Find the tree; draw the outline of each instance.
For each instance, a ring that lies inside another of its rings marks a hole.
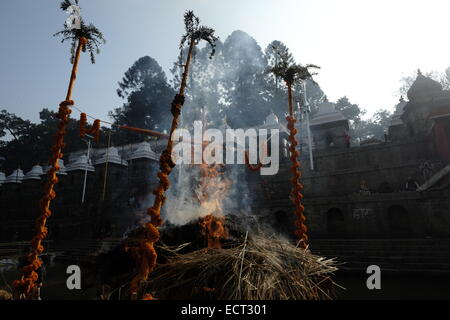
[[[364,137],[366,137],[368,128],[368,121],[362,120],[362,116],[367,112],[364,109],[360,108],[358,104],[352,104],[346,95],[338,100],[335,104],[335,109],[341,112],[345,118],[349,119],[349,128],[350,126],[349,134],[355,144],[358,140],[359,137],[360,141]]]
[[[29,141],[34,138],[33,133],[36,125],[27,120],[25,120],[12,113],[7,112],[5,109],[0,112],[0,137],[6,137],[7,139],[3,141],[0,150],[0,155],[4,156],[7,160],[2,168],[5,172],[9,172],[19,167],[23,168],[27,166],[29,161],[35,159],[35,154],[32,149],[36,147],[36,144]],[[30,147],[30,151],[26,149]]]
[[[288,123],[288,127],[290,134],[288,139],[290,143],[290,157],[292,164],[291,170],[293,173],[291,199],[295,206],[295,214],[297,217],[296,223],[297,229],[295,232],[299,239],[300,244],[303,248],[307,248],[308,244],[307,228],[305,224],[306,218],[304,215],[304,208],[301,202],[303,197],[301,193],[303,187],[299,181],[301,174],[299,170],[300,164],[298,160],[299,153],[296,148],[298,144],[295,137],[297,130],[295,127],[296,120],[294,117],[292,90],[293,85],[299,81],[312,80],[312,77],[315,73],[310,72],[309,69],[320,67],[311,64],[304,66],[296,64],[289,52],[279,53],[278,62],[271,70],[275,76],[283,79],[287,87],[288,97],[288,115],[287,119]]]
[[[82,18],[80,21],[80,28],[78,29],[68,27],[65,23],[64,29],[54,34],[54,36],[62,36],[61,42],[70,41],[71,43],[71,54],[70,61],[74,66],[79,56],[78,50],[76,50],[77,44],[83,52],[89,52],[92,64],[96,63],[95,62],[95,53],[100,54],[100,45],[106,43],[102,33],[99,29],[92,24],[87,25]],[[73,4],[71,0],[65,0],[61,2],[60,7],[64,12],[70,7],[74,5],[78,5],[78,0],[76,0]],[[82,41],[82,45],[80,47],[80,39],[86,39]]]
[[[260,47],[255,40],[243,31],[234,31],[225,41],[223,50],[225,67],[225,72],[223,76],[224,102],[228,121],[231,127],[238,128],[242,128],[261,124],[270,112],[268,101],[264,95],[265,91],[265,73],[267,66],[267,61]]]
[[[163,222],[160,214],[161,208],[164,204],[165,200],[165,193],[169,187],[169,179],[168,177],[175,165],[172,160],[172,154],[173,142],[169,137],[166,148],[162,153],[160,159],[160,171],[158,174],[159,182],[156,188],[153,192],[155,196],[153,206],[149,208],[147,212],[151,219],[150,222],[146,223],[139,236],[139,244],[127,248],[136,259],[137,273],[132,280],[130,284],[131,295],[132,299],[138,298],[141,282],[147,280],[149,273],[153,270],[156,265],[157,254],[154,248],[154,243],[158,241],[160,236],[158,229]],[[199,18],[194,15],[193,11],[188,11],[184,14],[185,34],[181,37],[180,47],[181,55],[186,44],[189,46],[179,91],[173,100],[171,110],[173,118],[169,133],[170,138],[178,126],[179,119],[185,98],[185,92],[189,70],[195,46],[202,40],[206,41],[212,49],[211,58],[215,52],[215,42],[218,38],[214,35],[214,31],[212,28],[201,26]],[[152,298],[150,295],[143,298]]]
[[[448,67],[445,71],[441,78],[441,81],[440,81],[442,85],[444,90],[450,90],[450,67]]]
[[[384,141],[384,134],[387,130],[390,124],[392,113],[386,110],[380,109],[379,108],[369,120],[361,120],[360,122],[356,123],[350,134],[354,138],[359,138],[361,141],[372,138],[376,138]]]
[[[292,64],[293,58],[287,46],[282,41],[274,40],[265,48],[265,55],[267,62],[266,74],[265,77],[266,91],[264,95],[268,102],[270,110],[276,114],[279,119],[284,119],[287,114],[285,109],[287,88],[280,77],[271,72],[271,69],[275,67],[278,63],[280,55],[284,55]]]
[[[9,134],[16,140],[20,138],[23,135],[27,133],[32,125],[30,121],[22,119],[14,114],[10,113],[5,110],[0,110],[0,139],[8,134]]]
[[[33,165],[40,164],[47,164],[48,160],[48,150],[52,148],[52,143],[58,123],[58,114],[45,108],[40,113],[40,123],[32,123],[28,120],[24,120],[13,114],[3,110],[1,114],[3,116],[7,114],[7,118],[14,119],[14,123],[22,123],[22,125],[15,126],[15,138],[6,141],[0,149],[0,153],[7,159],[4,168],[7,173],[19,167],[28,171]],[[79,137],[78,128],[78,122],[74,119],[69,119],[66,129],[65,142],[67,144],[66,151],[70,152],[84,147],[84,145]],[[2,126],[3,120],[0,120],[0,126]]]
[[[339,111],[350,121],[351,125],[357,123],[361,121],[361,117],[365,114],[365,111],[360,108],[357,104],[352,104],[346,96],[345,96],[341,98],[335,103],[335,108]]]
[[[224,81],[227,70],[225,64],[224,47],[221,41],[216,41],[216,53],[212,59],[208,59],[208,48],[203,48],[198,51],[192,65],[193,75],[190,80],[188,99],[188,107],[190,111],[185,113],[183,118],[187,123],[192,124],[194,120],[204,120],[206,127],[211,126],[218,127],[223,124],[223,119],[226,119],[227,113],[226,106],[223,102],[223,95]]]
[[[62,151],[65,145],[64,138],[71,111],[69,107],[75,103],[71,99],[73,87],[75,82],[80,55],[81,51],[85,52],[89,51],[91,58],[91,62],[95,64],[94,52],[94,48],[98,49],[99,44],[104,41],[102,34],[93,24],[87,25],[81,19],[80,24],[80,29],[70,28],[65,23],[65,29],[55,34],[63,36],[62,42],[69,40],[71,41],[71,61],[73,66],[66,98],[60,105],[58,115],[59,120],[58,129],[52,148],[53,153],[50,162],[51,167],[48,172],[48,180],[44,188],[44,194],[40,202],[41,213],[36,222],[36,234],[31,243],[31,251],[27,257],[28,264],[22,268],[22,275],[20,279],[15,281],[13,285],[20,292],[20,296],[27,299],[31,299],[36,286],[37,274],[36,272],[42,264],[39,256],[44,250],[42,243],[47,234],[46,221],[51,215],[50,205],[52,200],[56,196],[54,188],[58,180],[56,173],[59,169],[58,160],[63,156]],[[65,11],[71,6],[78,5],[78,0],[73,3],[69,0],[65,0],[60,4],[61,9]]]
[[[163,70],[156,60],[148,56],[146,56],[137,60],[126,72],[123,78],[119,83],[119,87],[117,90],[117,95],[125,100],[123,106],[109,113],[115,124],[154,130],[163,131],[169,129],[171,115],[168,106],[174,94],[174,90],[170,86]],[[127,131],[126,141],[128,142],[139,139],[136,135],[132,135]]]

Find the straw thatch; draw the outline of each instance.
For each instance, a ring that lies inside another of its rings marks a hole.
[[[172,255],[165,264],[159,265],[151,275],[146,285],[146,292],[153,293],[160,299],[207,299],[230,300],[240,299],[247,300],[284,300],[289,299],[300,300],[331,299],[338,287],[330,278],[337,269],[334,259],[326,259],[312,254],[308,251],[278,240],[259,237],[254,237],[228,249],[206,249],[184,254],[172,251]]]
[[[0,301],[11,300],[12,300],[12,296],[13,297],[11,293],[6,290],[0,289]]]

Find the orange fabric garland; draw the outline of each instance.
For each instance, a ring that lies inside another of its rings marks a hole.
[[[48,231],[46,224],[47,219],[53,214],[49,207],[51,202],[56,196],[54,187],[58,181],[57,172],[60,168],[57,161],[63,157],[62,150],[65,145],[63,140],[71,111],[69,107],[75,103],[71,100],[66,100],[61,103],[57,117],[60,119],[57,132],[52,149],[53,153],[50,162],[51,167],[48,172],[48,180],[44,187],[44,194],[39,203],[41,214],[36,221],[36,234],[31,243],[31,252],[27,255],[27,260],[29,264],[22,268],[22,278],[13,282],[13,286],[21,292],[26,298],[30,298],[36,282],[38,278],[36,271],[41,267],[42,262],[39,256],[44,249],[42,241],[47,237]]]
[[[47,236],[48,232],[46,225],[47,220],[52,214],[50,207],[51,202],[56,196],[54,188],[58,181],[57,172],[60,168],[57,160],[62,159],[63,155],[62,151],[65,146],[64,139],[71,111],[69,107],[74,105],[74,101],[71,98],[73,88],[76,78],[80,54],[89,41],[84,37],[80,37],[73,65],[69,84],[66,99],[60,103],[57,118],[59,119],[58,128],[52,148],[52,156],[50,160],[50,168],[47,174],[48,179],[44,187],[44,193],[39,203],[41,214],[36,220],[36,234],[31,243],[31,251],[27,256],[27,260],[29,264],[22,268],[22,275],[20,279],[13,282],[13,287],[20,292],[19,298],[22,298],[22,294],[26,299],[32,299],[33,289],[35,289],[38,276],[36,272],[41,266],[42,262],[39,256],[44,250],[42,243],[43,239]]]
[[[304,215],[304,207],[301,203],[303,196],[301,192],[303,189],[303,185],[299,181],[301,174],[299,170],[300,164],[298,160],[299,153],[296,149],[298,144],[295,137],[297,133],[297,129],[295,127],[296,119],[289,115],[286,119],[288,123],[287,129],[288,128],[290,132],[288,140],[290,143],[289,149],[290,153],[290,158],[292,163],[291,172],[293,173],[293,177],[291,180],[293,187],[291,193],[291,199],[295,206],[295,215],[297,216],[297,220],[295,222],[297,229],[295,233],[299,239],[301,247],[306,248],[308,244],[307,227],[305,224],[306,218]]]
[[[147,213],[152,219],[144,225],[144,229],[137,245],[126,245],[125,250],[131,254],[136,261],[137,274],[132,280],[130,284],[131,295],[132,299],[137,299],[139,295],[140,284],[144,281],[146,281],[149,274],[153,270],[156,265],[157,254],[154,245],[160,239],[160,234],[158,227],[162,225],[163,221],[160,215],[160,211],[165,202],[166,198],[165,193],[171,184],[168,177],[175,165],[171,159],[172,147],[172,140],[169,139],[167,147],[162,153],[160,157],[160,171],[157,175],[159,179],[159,183],[157,187],[153,192],[155,198],[153,206],[148,209]],[[181,113],[181,109],[184,103],[184,95],[177,94],[172,103],[171,111],[173,115],[172,126],[170,137],[179,124],[179,117]]]
[[[85,113],[81,113],[80,115],[79,128],[79,134],[82,139],[86,134],[94,135],[94,141],[97,142],[99,141],[100,127],[100,120],[96,119],[93,124],[92,128],[88,129],[86,128],[87,122],[87,117]]]

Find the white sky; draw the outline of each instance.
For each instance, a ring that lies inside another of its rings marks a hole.
[[[205,25],[215,28],[222,41],[234,30],[243,30],[256,39],[263,49],[273,40],[283,41],[292,51],[297,61],[304,64],[311,63],[322,66],[317,80],[332,101],[346,94],[353,103],[357,103],[371,113],[380,108],[393,109],[399,98],[398,93],[401,78],[414,72],[419,68],[423,71],[444,71],[450,64],[450,0],[430,0],[426,1],[404,0],[225,0],[80,0],[83,17],[95,23],[103,32],[108,42],[102,49],[95,65],[90,65],[87,56],[82,58],[74,95],[77,105],[97,117],[107,119],[107,112],[123,103],[116,95],[117,83],[125,72],[140,56],[151,55],[161,64],[167,73],[178,53],[178,43],[183,30],[182,15],[186,9],[193,9]],[[32,120],[38,120],[38,112],[44,107],[56,108],[64,95],[70,71],[68,45],[62,45],[51,35],[61,27],[67,17],[59,8],[56,0],[1,0],[0,5],[0,37],[4,45],[0,51],[0,107]]]
[[[444,71],[450,64],[450,43],[449,39],[450,23],[450,1],[380,0],[376,1],[358,0],[325,0],[303,1],[287,0],[285,1],[257,1],[262,4],[252,6],[266,19],[272,23],[259,23],[252,18],[243,23],[243,29],[252,35],[264,46],[273,39],[278,39],[286,43],[291,49],[297,60],[303,63],[312,63],[322,66],[317,80],[332,101],[346,94],[353,103],[357,103],[371,112],[379,108],[393,108],[398,101],[398,90],[402,76],[413,74],[419,68],[423,71]],[[253,1],[245,1],[249,7]],[[286,6],[278,6],[277,3],[284,3]],[[241,17],[242,21],[245,14],[242,10]]]

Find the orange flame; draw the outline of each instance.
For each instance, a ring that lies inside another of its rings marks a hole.
[[[222,167],[218,165],[208,165],[204,163],[200,165],[200,176],[201,178],[199,187],[197,191],[197,196],[200,203],[201,211],[207,213],[207,215],[200,219],[199,225],[201,233],[207,240],[209,249],[221,249],[222,247],[221,240],[228,238],[228,233],[225,227],[225,218],[222,212],[222,201],[226,196],[230,186],[231,181],[222,175],[224,174],[218,170]]]
[[[207,240],[209,249],[221,249],[222,247],[221,240],[228,238],[228,233],[225,227],[225,217],[219,217],[209,214],[201,219],[199,223],[201,229],[201,233]]]

